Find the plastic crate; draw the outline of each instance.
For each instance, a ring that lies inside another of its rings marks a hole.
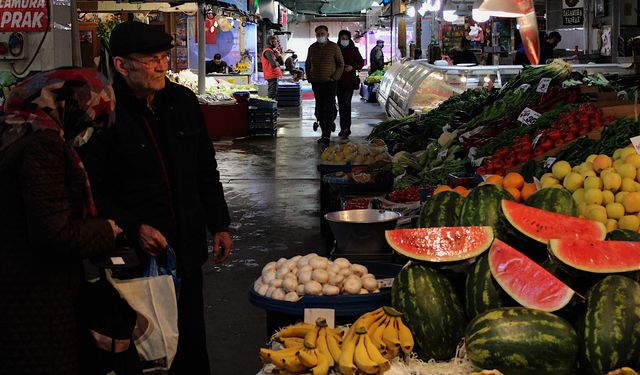
[[[250,98],[248,102],[250,107],[249,106],[250,110],[253,107],[263,109],[277,109],[278,102],[276,101],[270,101],[259,99],[254,98]]]

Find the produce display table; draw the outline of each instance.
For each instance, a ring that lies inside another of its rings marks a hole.
[[[210,73],[206,75],[218,79],[224,80],[234,85],[250,85],[250,80],[251,74],[226,74],[214,73]]]
[[[227,103],[215,105],[201,105],[201,109],[205,118],[205,122],[209,136],[213,139],[218,139],[230,137],[235,138],[244,137],[249,135],[248,120],[248,102],[242,103]]]

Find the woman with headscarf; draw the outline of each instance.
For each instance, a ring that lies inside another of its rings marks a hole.
[[[339,33],[339,39],[338,43],[344,59],[344,69],[342,75],[338,81],[337,86],[337,98],[339,110],[340,122],[340,128],[339,137],[348,138],[351,133],[350,129],[351,123],[351,103],[354,90],[359,86],[359,80],[356,72],[364,66],[364,60],[351,38],[351,33],[347,30],[341,30]]]
[[[78,295],[84,279],[83,259],[101,255],[114,249],[116,236],[122,231],[113,221],[98,218],[86,173],[73,145],[89,137],[91,132],[112,124],[115,106],[113,90],[105,78],[93,69],[62,68],[37,74],[19,83],[10,93],[4,106],[4,115],[0,120],[0,301],[0,374],[75,375],[89,374],[82,364],[88,338],[81,328]]]

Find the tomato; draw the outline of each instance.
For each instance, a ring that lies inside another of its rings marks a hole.
[[[550,150],[550,149],[554,148],[554,142],[550,139],[545,139],[544,141],[540,142],[539,143],[540,147],[546,151]]]
[[[547,151],[540,147],[536,148],[536,149],[533,154],[535,156],[539,156],[545,153]]]
[[[562,133],[558,130],[552,130],[547,133],[548,138],[555,141],[561,139],[562,139]]]
[[[519,163],[524,163],[531,159],[531,155],[527,153],[522,153],[517,156],[517,159]]]
[[[512,153],[509,156],[508,154],[504,161],[504,164],[514,166],[517,160],[517,158],[516,154]],[[496,168],[500,167],[498,166],[500,165],[496,165]]]
[[[486,168],[484,167],[480,167],[475,171],[476,175],[480,175],[481,176],[486,174]]]
[[[576,136],[571,132],[567,132],[569,133],[565,134],[565,141],[572,141]]]
[[[559,139],[554,142],[554,147],[560,147],[564,145],[565,143],[565,142],[563,139]]]

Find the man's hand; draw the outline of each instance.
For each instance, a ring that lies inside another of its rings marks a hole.
[[[124,231],[116,224],[114,220],[108,219],[108,222],[111,227],[114,238],[115,238]]]
[[[214,234],[213,239],[213,244],[214,262],[218,264],[222,263],[231,255],[231,251],[233,247],[233,240],[232,240],[229,232],[219,232]],[[221,250],[221,246],[223,247]]]
[[[152,256],[156,256],[166,249],[168,245],[166,238],[156,229],[151,226],[145,224],[141,224],[139,231],[139,243],[143,251],[147,253]]]
[[[349,65],[345,65],[344,67],[344,71],[349,72],[353,70],[353,66]]]

